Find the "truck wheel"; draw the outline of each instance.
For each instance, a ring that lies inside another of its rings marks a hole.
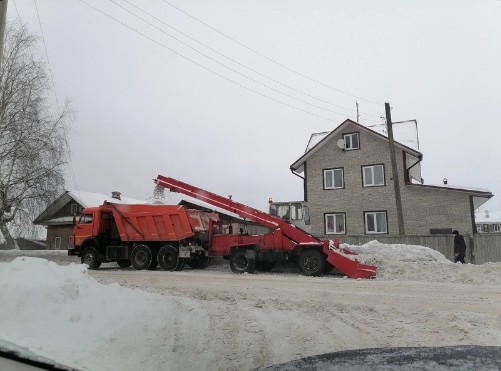
[[[272,270],[276,263],[277,262],[271,261],[256,261],[255,268],[256,266],[256,270],[264,272],[268,272]]]
[[[129,259],[118,259],[117,262],[119,266],[123,268],[127,268],[131,266],[131,260]]]
[[[133,267],[137,270],[142,270],[146,269],[150,266],[152,259],[152,255],[151,251],[148,246],[144,245],[137,245],[133,250],[131,254],[131,263]]]
[[[188,260],[188,258],[179,258],[178,261],[178,263],[175,269],[175,271],[181,271],[185,266]]]
[[[204,255],[200,255],[193,258],[187,262],[188,266],[193,269],[203,269],[207,267],[210,261],[210,257],[208,257]]]
[[[87,264],[90,270],[91,269],[97,269],[99,268],[101,264],[99,260],[97,251],[94,247],[90,246],[86,248],[85,248],[82,254],[81,260],[82,264]]]
[[[230,264],[231,270],[235,273],[239,274],[246,273],[254,273],[255,269],[256,260],[255,259],[255,252],[247,249],[235,249],[231,255],[230,260]]]
[[[163,270],[170,271],[175,271],[178,266],[180,261],[179,256],[178,250],[172,246],[169,245],[161,247],[158,253],[157,258],[158,263]]]
[[[321,251],[314,249],[307,249],[302,252],[299,258],[298,264],[303,274],[307,276],[314,276],[319,275],[324,273],[326,268],[326,261]]]

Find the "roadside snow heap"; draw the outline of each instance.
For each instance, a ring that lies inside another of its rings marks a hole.
[[[363,245],[357,245],[341,244],[340,247],[356,253],[356,259],[362,263],[377,266],[377,279],[387,280],[444,282],[482,284],[501,284],[501,263],[486,263],[481,265],[467,264],[455,264],[439,252],[427,247],[416,245],[392,244],[383,244],[375,240]]]

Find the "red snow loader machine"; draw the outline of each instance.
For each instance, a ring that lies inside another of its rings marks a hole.
[[[360,263],[356,259],[356,255],[352,253],[339,248],[339,241],[320,240],[310,234],[278,217],[274,216],[207,191],[171,178],[158,175],[155,181],[157,185],[178,193],[189,196],[207,203],[213,206],[235,214],[244,219],[269,228],[272,232],[258,235],[238,234],[211,234],[206,247],[208,256],[218,256],[229,260],[232,271],[236,273],[252,273],[256,270],[263,271],[271,270],[278,261],[292,260],[296,262],[304,275],[311,276],[321,275],[334,267],[349,277],[354,278],[374,278],[376,274],[376,267]]]

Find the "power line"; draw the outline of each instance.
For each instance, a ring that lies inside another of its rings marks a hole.
[[[164,30],[156,26],[147,20],[125,8],[119,4],[114,0],[108,0],[125,11],[139,19],[154,28],[175,40],[188,48],[210,60],[215,63],[241,76],[248,79],[253,82],[266,88],[302,103],[325,111],[343,116],[349,115],[346,113],[339,112],[314,104],[286,93],[277,89],[239,71],[215,59],[203,52],[187,44],[181,40],[170,34]],[[244,66],[238,62],[237,63]],[[219,52],[216,53],[220,54]]]
[[[253,49],[244,44],[219,30],[203,21],[190,14],[166,0],[161,0],[165,3],[212,30],[217,33],[226,38],[248,50],[257,55],[267,60],[272,63],[288,70],[302,77],[325,87],[343,94],[380,106],[381,104],[369,99],[364,98],[342,90],[336,88],[306,75],[280,63]]]
[[[128,0],[123,1],[143,13],[177,32],[198,44],[206,48],[220,56],[236,64],[249,70],[258,75],[296,92],[309,97],[323,103],[353,112],[355,110],[335,104],[302,91],[291,86],[283,83],[252,68],[220,52],[208,45],[192,37],[184,32],[162,20],[134,4]],[[112,0],[110,0],[118,6],[144,21],[154,27],[151,23],[147,21],[126,9]],[[379,115],[360,113],[367,116],[379,117]],[[176,38],[166,33],[169,36],[180,42],[184,45],[187,45]]]
[[[16,11],[17,15],[20,21],[21,20],[22,20],[20,16],[20,14],[18,10],[16,2],[13,0],[12,0]]]
[[[36,10],[40,29],[46,57],[48,65],[49,72],[50,78],[52,83],[53,91],[58,109],[60,108],[58,100],[53,77],[52,70],[48,53],[45,39],[41,21],[38,8],[36,1],[37,0],[33,0]]]
[[[283,105],[308,114],[320,118],[333,122],[338,122],[324,116],[313,113],[309,111],[292,105],[257,91],[231,79],[230,78],[219,73],[186,56],[157,41],[148,36],[123,22],[104,12],[83,0],[79,0],[84,4],[105,16],[120,24],[125,27],[143,37],[168,50],[186,60],[198,66],[203,69],[216,75],[230,82],[254,93]],[[339,115],[345,115],[344,113]]]

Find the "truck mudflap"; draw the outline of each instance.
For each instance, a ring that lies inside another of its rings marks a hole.
[[[377,267],[369,265],[363,264],[357,261],[353,252],[345,251],[339,248],[339,240],[331,241],[326,240],[323,245],[323,251],[327,256],[326,260],[336,268],[347,276],[354,279],[363,278],[365,279],[370,278],[375,278],[376,276]]]

